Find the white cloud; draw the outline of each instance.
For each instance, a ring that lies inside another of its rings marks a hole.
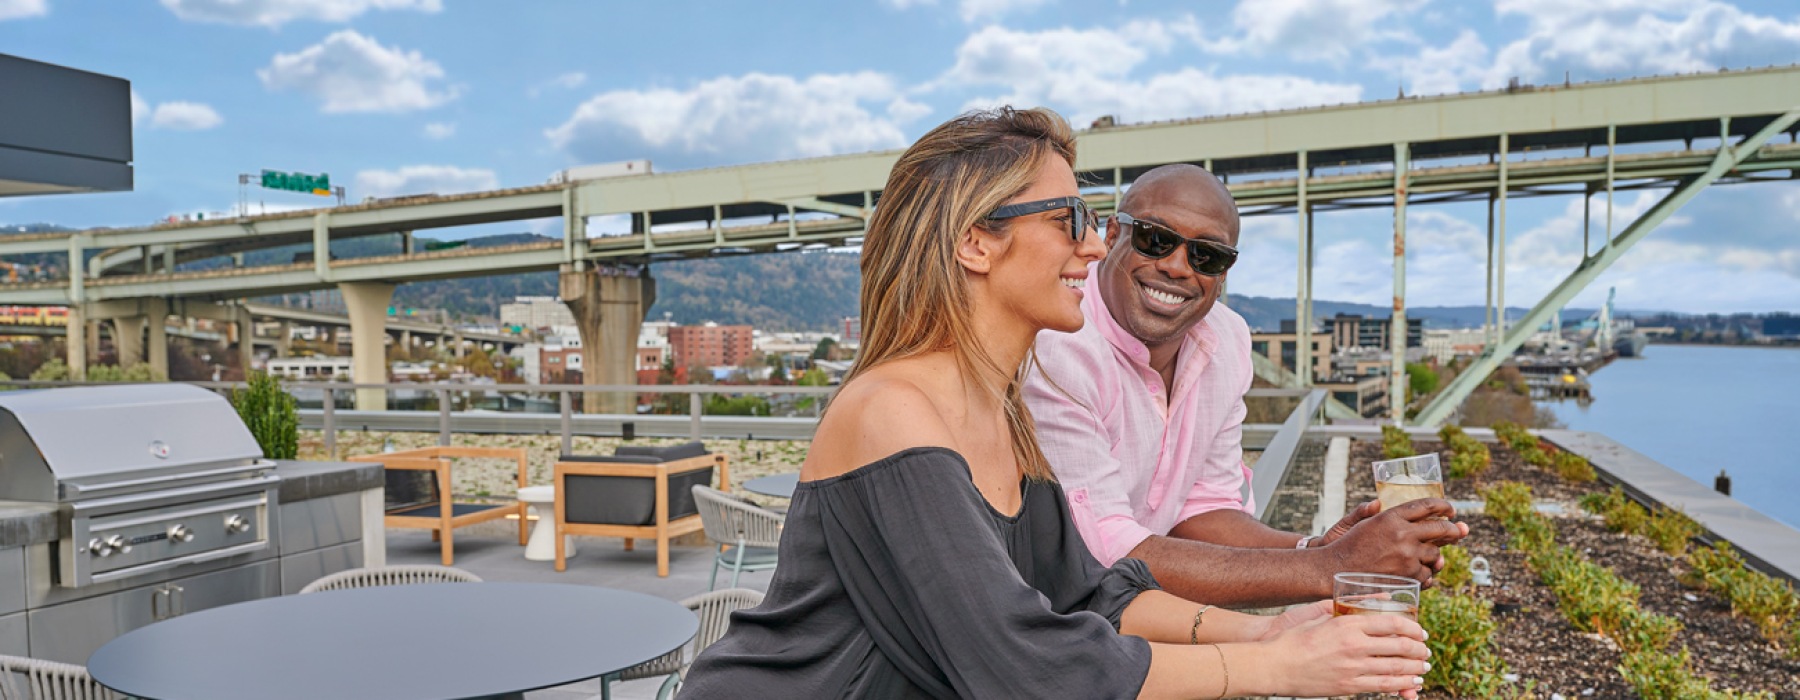
[[[354,180],[356,189],[351,194],[358,199],[366,196],[383,197],[406,195],[433,194],[442,195],[496,189],[499,185],[497,176],[492,170],[477,168],[463,168],[445,165],[408,165],[395,170],[364,170],[357,173]]]
[[[958,12],[963,21],[971,23],[995,20],[1007,14],[1031,10],[1051,2],[1051,0],[960,0]],[[883,0],[889,5],[902,10],[923,6],[936,6],[939,0]]]
[[[152,128],[191,131],[211,129],[223,123],[222,117],[211,107],[202,103],[179,101],[161,103],[157,105],[150,119]]]
[[[348,21],[370,10],[415,10],[428,13],[436,13],[442,10],[441,0],[161,0],[164,6],[182,20],[260,26],[276,28],[290,21],[303,20],[340,23]]]
[[[439,64],[426,58],[419,52],[386,47],[356,31],[345,29],[332,34],[322,42],[292,54],[276,54],[268,67],[258,70],[258,76],[266,87],[273,90],[296,90],[322,100],[321,111],[328,113],[367,112],[402,112],[432,108],[456,98],[460,93],[460,87],[441,85],[445,72]]]
[[[441,140],[449,138],[455,134],[457,127],[455,123],[434,122],[426,124],[423,131],[425,137],[432,140]]]
[[[958,49],[956,63],[933,84],[932,88],[1003,86],[1008,92],[972,99],[965,107],[984,107],[1002,104],[1025,106],[1047,105],[1060,110],[1078,126],[1108,113],[1128,122],[1135,122],[1350,102],[1361,99],[1360,85],[1327,83],[1292,75],[1220,75],[1211,70],[1189,67],[1145,77],[1133,77],[1137,68],[1198,37],[1198,26],[1190,19],[1172,22],[1150,21],[1133,22],[1116,29],[1056,29],[1030,33],[990,25],[970,35]]]
[[[1302,60],[1341,61],[1350,57],[1352,50],[1372,41],[1411,38],[1408,32],[1381,28],[1394,25],[1393,17],[1418,10],[1430,0],[1240,0],[1232,15],[1235,31],[1231,36],[1208,42],[1207,47],[1215,52],[1262,54],[1272,52]]]
[[[1792,63],[1800,45],[1800,21],[1754,14],[1717,0],[1603,0],[1572,2],[1566,0],[1497,0],[1494,11],[1502,19],[1518,17],[1525,21],[1525,34],[1492,51],[1468,30],[1444,47],[1424,47],[1416,56],[1376,58],[1374,64],[1404,78],[1413,92],[1423,94],[1504,87],[1513,76],[1528,82],[1559,81],[1566,71],[1573,79],[1582,80],[1705,71]]]
[[[562,124],[544,132],[554,146],[582,160],[595,161],[649,157],[678,167],[816,156],[897,147],[907,142],[900,125],[927,112],[925,107],[905,100],[892,78],[871,71],[848,74],[820,74],[804,78],[756,73],[710,79],[683,91],[669,88],[607,91],[586,101]]]
[[[134,89],[130,89],[131,120],[134,126],[151,113],[151,106]]]
[[[527,90],[528,95],[534,98],[545,92],[555,89],[573,90],[586,82],[587,76],[584,72],[575,71],[562,74],[540,84],[532,87]]]
[[[45,15],[48,11],[46,0],[0,0],[0,21],[25,18]]]

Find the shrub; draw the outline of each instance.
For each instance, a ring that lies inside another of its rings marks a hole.
[[[1556,454],[1554,458],[1554,468],[1558,475],[1566,481],[1577,482],[1592,482],[1596,480],[1597,476],[1590,462],[1582,456],[1564,451]]]
[[[1445,563],[1443,569],[1436,574],[1436,579],[1439,584],[1449,590],[1458,590],[1469,586],[1472,579],[1470,568],[1471,557],[1465,548],[1454,545],[1447,545],[1439,549]]]
[[[29,379],[37,381],[59,381],[68,379],[70,370],[64,360],[60,358],[50,358],[30,374]]]
[[[1664,507],[1659,509],[1642,525],[1642,534],[1651,540],[1665,553],[1675,556],[1683,554],[1694,537],[1700,534],[1702,529],[1698,523],[1680,511]]]
[[[1511,534],[1508,546],[1527,554],[1540,552],[1554,546],[1555,529],[1548,516],[1535,512],[1528,512],[1505,525]]]
[[[1772,700],[1773,696],[1766,693],[1746,693],[1713,690],[1706,679],[1693,675],[1690,670],[1691,656],[1685,647],[1679,654],[1669,654],[1651,650],[1642,650],[1626,654],[1618,668],[1621,674],[1644,700]]]
[[[1475,452],[1463,450],[1457,450],[1452,453],[1448,469],[1448,476],[1452,478],[1471,478],[1485,471],[1489,465],[1489,456],[1487,452]]]
[[[122,368],[115,365],[97,365],[90,368],[87,373],[86,381],[97,382],[133,382],[138,383],[166,381],[166,378],[147,364],[140,363],[131,366]]]
[[[1612,490],[1606,494],[1589,494],[1582,497],[1581,504],[1587,511],[1600,515],[1605,518],[1608,528],[1616,532],[1641,533],[1648,518],[1648,511],[1624,494],[1622,487],[1614,486]]]
[[[1416,455],[1411,438],[1404,430],[1396,426],[1388,425],[1381,426],[1382,434],[1382,446],[1385,459],[1397,459]]]
[[[1513,696],[1504,677],[1508,671],[1507,665],[1489,644],[1497,625],[1491,618],[1491,602],[1470,596],[1453,595],[1436,590],[1423,591],[1418,622],[1432,632],[1426,643],[1432,654],[1432,668],[1425,676],[1425,687],[1444,690],[1456,697],[1485,697]]]
[[[1484,506],[1486,513],[1493,516],[1507,526],[1527,513],[1532,512],[1532,495],[1530,487],[1518,482],[1506,481],[1495,484],[1481,492],[1485,502]]]
[[[1710,548],[1696,548],[1688,557],[1688,563],[1704,587],[1719,594],[1729,602],[1733,613],[1750,619],[1765,637],[1773,641],[1786,641],[1790,636],[1796,645],[1789,650],[1792,655],[1800,646],[1800,602],[1790,584],[1749,568],[1727,543],[1719,542]],[[1789,631],[1791,625],[1797,631]]]
[[[273,459],[294,459],[298,451],[298,417],[296,400],[282,389],[278,380],[266,373],[259,373],[250,375],[247,389],[233,390],[231,401],[245,424],[262,448],[266,457]]]

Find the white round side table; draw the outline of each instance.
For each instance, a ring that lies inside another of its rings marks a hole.
[[[550,561],[555,559],[554,486],[545,485],[519,488],[518,499],[530,506],[537,516],[537,522],[530,534],[524,557],[532,561]],[[577,553],[574,537],[565,535],[565,558],[574,557]]]

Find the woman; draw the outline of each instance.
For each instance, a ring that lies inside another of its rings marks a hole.
[[[930,132],[903,154],[891,173],[863,243],[862,352],[818,429],[788,513],[778,567],[762,606],[734,615],[729,632],[694,662],[682,698],[793,697],[1164,697],[1209,698],[1277,692],[1308,696],[1415,690],[1427,666],[1421,628],[1399,617],[1347,617],[1324,622],[1322,604],[1270,619],[1210,609],[1161,593],[1142,561],[1127,559],[1103,569],[1082,544],[1041,451],[1020,393],[1020,374],[1039,330],[1078,331],[1087,265],[1105,253],[1073,175],[1074,142],[1066,122],[1048,110],[966,113]]]

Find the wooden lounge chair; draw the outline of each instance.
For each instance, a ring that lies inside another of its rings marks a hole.
[[[455,503],[452,497],[452,465],[455,458],[493,458],[514,460],[517,464],[517,486],[527,486],[528,452],[522,448],[432,447],[388,453],[350,457],[350,461],[381,463],[387,471],[387,504],[383,525],[392,528],[416,528],[432,530],[434,540],[441,542],[443,566],[453,565],[453,530],[458,527],[505,518],[511,515],[517,515],[520,546],[527,544],[529,528],[526,503],[515,500],[497,503]]]
[[[708,453],[702,443],[694,442],[664,447],[621,446],[612,456],[563,455],[554,468],[556,544],[555,570],[566,571],[565,535],[623,537],[627,551],[632,550],[636,538],[656,540],[658,576],[667,577],[669,569],[669,539],[701,530],[702,526],[689,489],[694,485],[729,484],[728,461],[724,455]]]

